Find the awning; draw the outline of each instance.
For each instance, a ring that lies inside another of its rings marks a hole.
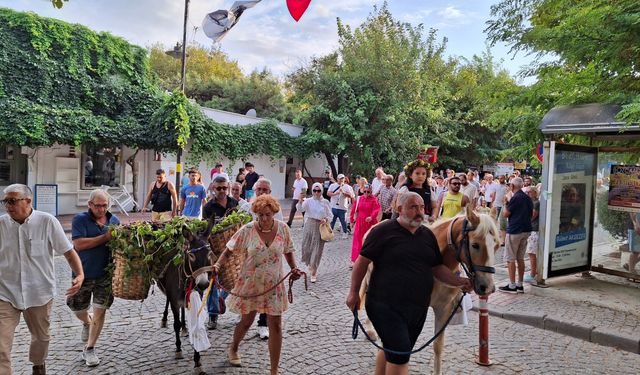
[[[568,134],[566,133],[579,134],[589,133],[596,134],[631,134],[636,135],[640,134],[640,125],[636,124],[627,124],[617,119],[616,116],[622,109],[621,105],[599,104],[595,103],[593,104],[588,104],[569,106],[563,106],[554,108],[547,113],[542,120],[540,127],[543,134]]]

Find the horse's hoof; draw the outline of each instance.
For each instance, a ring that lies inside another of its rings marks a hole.
[[[161,324],[160,327],[163,328],[167,328],[167,320],[161,320]]]
[[[187,337],[189,334],[188,329],[186,328],[182,328],[181,333],[182,336]]]
[[[177,359],[183,359],[183,356],[182,351],[176,351],[175,354],[174,358]]]
[[[202,369],[199,365],[197,368],[196,366],[193,370],[194,375],[206,375],[206,372],[202,370]]]

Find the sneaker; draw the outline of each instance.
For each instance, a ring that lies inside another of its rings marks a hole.
[[[348,238],[348,234],[347,233],[343,233],[341,237],[343,238],[341,239],[347,239]]]
[[[260,339],[265,340],[269,338],[269,334],[268,327],[264,326],[258,326],[258,334],[260,338]]]
[[[88,340],[89,336],[90,326],[92,324],[88,323],[83,323],[83,327],[81,335],[81,341],[86,344]]]
[[[525,283],[534,284],[536,283],[536,281],[535,277],[531,276],[530,274],[526,274],[524,277],[524,281]]]
[[[207,324],[207,328],[210,330],[214,330],[218,327],[217,326],[218,315],[211,315]]]
[[[82,354],[82,358],[85,362],[88,367],[93,367],[97,366],[100,362],[100,360],[95,353],[95,349],[93,348],[89,349],[85,347]]]
[[[524,287],[522,286],[517,286],[516,284],[516,288],[515,286],[517,293],[524,293]]]
[[[514,294],[518,292],[517,287],[515,287],[511,288],[509,284],[506,285],[498,288],[499,290],[500,291],[506,293],[510,293]]]

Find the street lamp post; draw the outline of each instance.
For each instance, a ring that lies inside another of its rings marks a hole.
[[[190,0],[185,0],[184,16],[183,29],[182,48],[181,59],[181,75],[180,88],[183,94],[185,93],[186,67],[186,46],[187,30],[188,12],[189,4]],[[180,191],[182,166],[181,163],[182,152],[182,148],[179,148],[176,155],[176,180],[175,182],[176,190],[179,194]]]

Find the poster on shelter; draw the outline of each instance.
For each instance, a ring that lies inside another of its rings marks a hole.
[[[596,152],[573,149],[567,145],[558,145],[555,152],[552,197],[550,235],[549,268],[550,272],[565,270],[574,270],[581,267],[590,266],[591,259],[593,200],[597,159]]]
[[[608,203],[608,208],[612,210],[632,212],[640,212],[640,166],[626,165],[611,165],[610,181]]]

